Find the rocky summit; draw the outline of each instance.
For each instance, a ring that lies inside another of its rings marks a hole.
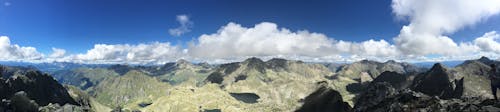
[[[0,78],[0,99],[2,99],[0,103],[0,111],[20,111],[22,112],[43,111],[45,107],[53,105],[66,105],[72,107],[78,107],[81,105],[73,99],[67,91],[66,89],[50,76],[48,74],[44,74],[39,71],[37,71],[20,67],[14,67],[0,66],[0,70],[2,74],[2,78]],[[87,110],[89,109],[80,108],[76,110]]]

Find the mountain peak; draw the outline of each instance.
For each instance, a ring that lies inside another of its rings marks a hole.
[[[265,62],[258,58],[254,57],[250,58],[249,58],[244,61],[243,64],[247,64],[245,65],[249,68],[253,68],[262,73],[266,72],[265,71]]]
[[[434,71],[438,70],[445,71],[446,69],[446,68],[443,64],[439,63],[435,63],[431,69],[430,70],[430,71]]]
[[[280,58],[274,58],[272,59],[267,61],[266,63],[267,67],[275,69],[285,69],[287,65],[288,60]]]
[[[260,59],[255,57],[250,57],[252,58],[249,58],[242,62],[247,64],[258,63],[263,63],[265,62]]]
[[[184,59],[180,59],[175,62],[178,64],[190,64],[190,62]]]
[[[482,60],[486,61],[490,61],[490,59],[488,57],[484,56],[483,56],[479,59],[477,59],[481,61]]]
[[[489,59],[488,57],[482,56],[481,58],[476,61],[478,61],[483,63],[487,65],[489,65],[494,63],[494,61]]]
[[[384,63],[398,63],[394,60],[389,60]]]

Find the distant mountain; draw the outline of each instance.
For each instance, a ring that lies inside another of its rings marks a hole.
[[[455,66],[459,65],[465,61],[460,61],[460,60],[458,61],[447,61],[431,62],[421,62],[413,63],[414,65],[419,66],[425,68],[430,68],[436,63],[440,63],[448,67],[457,67]]]
[[[10,66],[23,66],[25,67],[37,69],[44,72],[52,72],[62,70],[66,70],[84,67],[91,68],[100,68],[109,66],[111,65],[105,64],[85,64],[66,62],[47,62],[39,63],[23,62],[5,61],[0,61],[0,64]]]
[[[170,88],[167,83],[163,83],[153,77],[151,77],[142,72],[133,70],[128,72],[122,76],[116,77],[108,77],[101,81],[98,85],[94,87],[93,91],[90,94],[95,97],[97,101],[110,107],[119,107],[117,106],[126,107],[131,107],[129,108],[137,107],[141,103],[145,103],[150,102],[155,99],[159,97],[168,95],[166,91]]]
[[[65,70],[61,70],[53,72],[52,71],[52,76],[56,79],[62,84],[66,84],[71,85],[78,87],[83,90],[88,91],[90,91],[103,80],[107,78],[115,77],[119,76],[118,73],[117,73],[112,70],[111,70],[104,68],[92,68],[82,67],[80,68],[71,69]]]

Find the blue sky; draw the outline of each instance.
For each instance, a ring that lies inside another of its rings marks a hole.
[[[184,0],[61,0],[50,0],[46,1],[36,0],[0,0],[3,5],[0,8],[0,35],[9,36],[11,43],[34,47],[43,54],[50,54],[53,47],[65,49],[67,54],[74,54],[85,53],[96,44],[133,44],[157,42],[167,42],[187,49],[189,41],[195,41],[203,34],[213,34],[230,22],[236,23],[249,28],[262,22],[269,22],[277,24],[279,28],[287,28],[294,32],[300,30],[321,33],[332,39],[354,42],[362,42],[372,39],[377,41],[383,39],[390,44],[394,44],[393,38],[398,36],[402,27],[409,24],[412,20],[397,18],[391,5],[394,1],[386,0],[381,1],[365,0],[271,0]],[[497,13],[471,25],[466,25],[451,33],[443,33],[442,35],[448,36],[457,43],[471,41],[490,31],[500,31],[500,18]],[[177,15],[186,15],[192,23],[191,31],[178,36],[171,36],[167,30],[179,27],[179,22],[175,20]]]
[[[270,0],[238,1],[229,0],[223,1],[214,1],[206,0],[200,1],[192,0],[154,1],[148,0],[144,1],[100,0],[69,1],[65,0],[51,0],[47,1],[31,0],[8,1],[12,5],[1,8],[0,29],[2,35],[8,35],[15,44],[34,46],[46,53],[51,52],[50,47],[64,48],[72,52],[84,52],[95,44],[100,43],[113,44],[128,43],[132,44],[141,42],[162,41],[168,41],[174,43],[188,41],[206,33],[214,33],[222,26],[230,22],[235,22],[249,27],[261,22],[274,22],[280,26],[294,30],[306,30],[323,33],[331,37],[344,40],[363,41],[372,38],[391,38],[397,35],[401,26],[400,22],[393,19],[390,7],[390,1],[370,1],[350,0],[328,1],[324,0],[312,2],[303,0],[289,1]],[[168,35],[168,29],[179,26],[174,16],[185,13],[195,23],[191,32],[178,38]]]

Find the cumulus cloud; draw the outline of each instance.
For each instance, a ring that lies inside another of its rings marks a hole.
[[[90,49],[84,54],[79,54],[70,56],[72,60],[77,61],[83,62],[100,63],[117,62],[140,63],[166,62],[174,60],[183,56],[183,54],[178,46],[172,46],[169,42],[164,43],[156,42],[152,42],[154,43],[132,45],[126,44],[114,44],[116,45],[98,44],[94,45],[94,48]]]
[[[407,19],[411,22],[402,28],[399,35],[394,40],[398,49],[405,54],[412,55],[426,55],[430,54],[451,55],[456,55],[471,52],[462,50],[462,47],[473,51],[474,47],[467,44],[457,44],[450,38],[444,35],[453,33],[467,26],[471,26],[483,20],[485,20],[489,17],[498,14],[500,11],[500,0],[483,0],[479,1],[475,0],[392,0],[392,6],[393,12],[398,18]]]
[[[477,38],[474,40],[474,44],[478,46],[481,50],[485,52],[489,52],[500,53],[500,42],[499,44],[500,39],[500,35],[495,31],[491,31],[491,32],[486,33],[482,36]]]
[[[53,50],[52,54],[49,55],[50,58],[60,58],[64,56],[66,52],[66,50],[57,48],[52,48],[52,52]]]
[[[26,46],[20,46],[16,44],[11,44],[9,37],[5,36],[0,36],[0,60],[38,60],[42,58],[44,56],[35,49],[37,48]]]
[[[179,36],[185,33],[190,32],[193,25],[193,23],[194,22],[190,21],[189,16],[185,15],[177,15],[176,20],[179,22],[180,26],[176,28],[170,29],[169,30],[170,35],[175,36]]]
[[[215,58],[229,58],[249,56],[298,56],[321,57],[325,57],[343,54],[354,54],[366,56],[386,56],[399,54],[395,47],[384,40],[377,41],[371,40],[359,43],[346,41],[338,41],[328,37],[326,35],[319,33],[313,33],[306,31],[298,31],[294,32],[284,28],[280,28],[274,23],[266,22],[262,22],[250,28],[244,27],[235,23],[230,23],[220,29],[217,33],[211,34],[205,34],[199,37],[197,41],[189,45],[189,54],[194,57]]]

